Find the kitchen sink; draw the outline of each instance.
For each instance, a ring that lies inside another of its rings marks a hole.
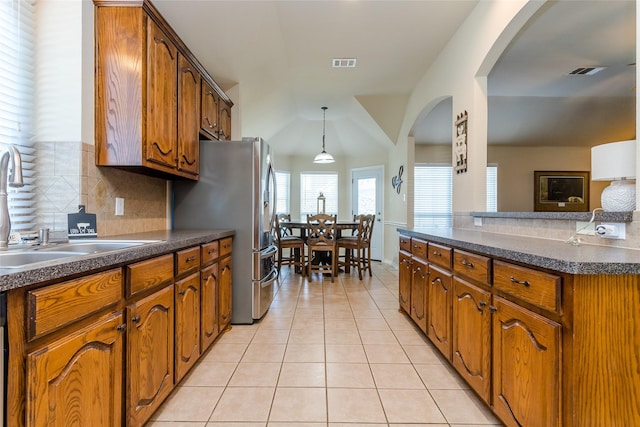
[[[73,240],[62,243],[53,243],[42,246],[36,246],[28,248],[15,247],[6,252],[0,252],[0,269],[15,269],[29,267],[35,264],[58,260],[64,258],[103,253],[125,249],[152,243],[160,242],[162,240]]]
[[[0,268],[22,268],[33,264],[55,260],[63,258],[77,256],[84,253],[69,251],[53,250],[51,251],[26,251],[6,252],[0,253]]]

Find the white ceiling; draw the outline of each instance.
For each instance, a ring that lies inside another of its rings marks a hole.
[[[292,1],[254,0],[152,0],[153,3],[225,91],[237,84],[241,99],[251,99],[251,105],[242,104],[240,118],[245,136],[261,136],[268,140],[280,154],[293,154],[311,157],[320,150],[322,141],[322,106],[327,106],[326,149],[336,156],[382,152],[395,142],[408,95],[448,41],[476,4],[477,0],[365,1],[304,0]],[[624,65],[635,60],[635,1],[595,0],[554,2],[543,7],[541,12],[509,48],[489,76],[489,90],[491,95],[489,140],[498,143],[542,142],[541,133],[551,135],[556,127],[536,122],[540,111],[548,113],[544,120],[558,119],[551,110],[561,104],[576,104],[574,114],[562,116],[568,135],[575,135],[575,119],[593,116],[593,101],[586,110],[578,98],[600,98],[606,93],[605,109],[612,114],[595,116],[608,122],[628,121],[629,112],[613,113],[619,102],[617,96],[626,96],[635,116],[635,68]],[[417,143],[441,143],[442,133],[450,142],[450,127],[430,125],[430,120],[442,113],[451,124],[451,106],[435,112],[413,128]],[[567,72],[579,66],[608,65],[607,71],[593,77],[564,77]],[[357,58],[357,69],[333,69],[332,58]],[[589,85],[576,79],[591,79]]]
[[[552,146],[556,145],[591,146],[615,140],[633,139],[635,135],[635,94],[636,74],[635,59],[636,29],[634,1],[600,0],[601,1],[552,1],[543,6],[515,38],[491,71],[488,77],[489,111],[488,143],[493,144]],[[451,123],[452,112],[451,99],[438,105],[422,122],[414,125],[416,143],[449,144],[451,140],[451,127],[441,123]],[[568,76],[569,72],[579,67],[606,66],[605,70],[592,76]]]

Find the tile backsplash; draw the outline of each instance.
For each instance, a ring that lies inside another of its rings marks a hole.
[[[67,214],[76,212],[80,204],[85,205],[87,212],[96,214],[98,233],[98,237],[138,232],[167,229],[167,180],[143,175],[113,168],[96,167],[94,145],[76,142],[47,142],[37,144],[36,172],[37,176],[37,227],[50,227],[52,238],[65,238],[67,231]],[[115,216],[115,198],[124,198],[124,216]]]

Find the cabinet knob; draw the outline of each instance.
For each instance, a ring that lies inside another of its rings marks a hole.
[[[196,260],[196,257],[189,257],[184,261],[187,263],[188,263],[192,262]]]
[[[140,316],[133,316],[131,319],[132,322],[137,323],[140,321]]]
[[[490,311],[493,313],[497,312],[497,308],[494,306],[490,306]]]
[[[480,301],[479,303],[480,307],[484,308],[487,304],[485,301]]]
[[[179,291],[178,290],[178,295],[182,296],[185,295],[185,291],[183,290]]]
[[[121,324],[116,327],[117,331],[122,332],[124,332],[126,329],[126,324]]]

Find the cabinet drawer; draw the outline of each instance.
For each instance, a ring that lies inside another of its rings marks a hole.
[[[220,256],[224,256],[230,254],[232,251],[232,247],[233,239],[231,237],[220,240]]]
[[[400,250],[408,252],[411,252],[411,238],[407,236],[400,235],[399,238],[399,246]]]
[[[123,292],[122,270],[118,268],[30,291],[27,298],[28,305],[27,309],[29,325],[28,335],[30,339],[38,337],[116,303],[122,298]]]
[[[452,250],[451,248],[433,243],[428,243],[428,260],[432,263],[442,266],[449,269],[451,268]]]
[[[491,259],[487,257],[455,249],[454,254],[453,267],[454,271],[460,275],[475,281],[487,284],[491,284]]]
[[[127,273],[130,295],[134,295],[146,289],[157,286],[161,284],[168,283],[173,279],[173,254],[169,254],[151,259],[127,266]]]
[[[421,239],[411,238],[411,252],[414,257],[420,258],[427,261],[427,249],[428,245],[426,241],[420,240]]]
[[[553,311],[558,312],[560,307],[560,295],[561,277],[532,269],[518,266],[499,261],[494,261],[494,286],[499,290],[533,304],[541,308]]]
[[[219,254],[219,242],[217,241],[208,243],[201,245],[201,264],[204,266],[210,263],[214,260],[218,258]]]
[[[175,272],[176,276],[179,276],[190,272],[195,271],[200,268],[200,247],[198,246],[176,252],[176,268]]]

